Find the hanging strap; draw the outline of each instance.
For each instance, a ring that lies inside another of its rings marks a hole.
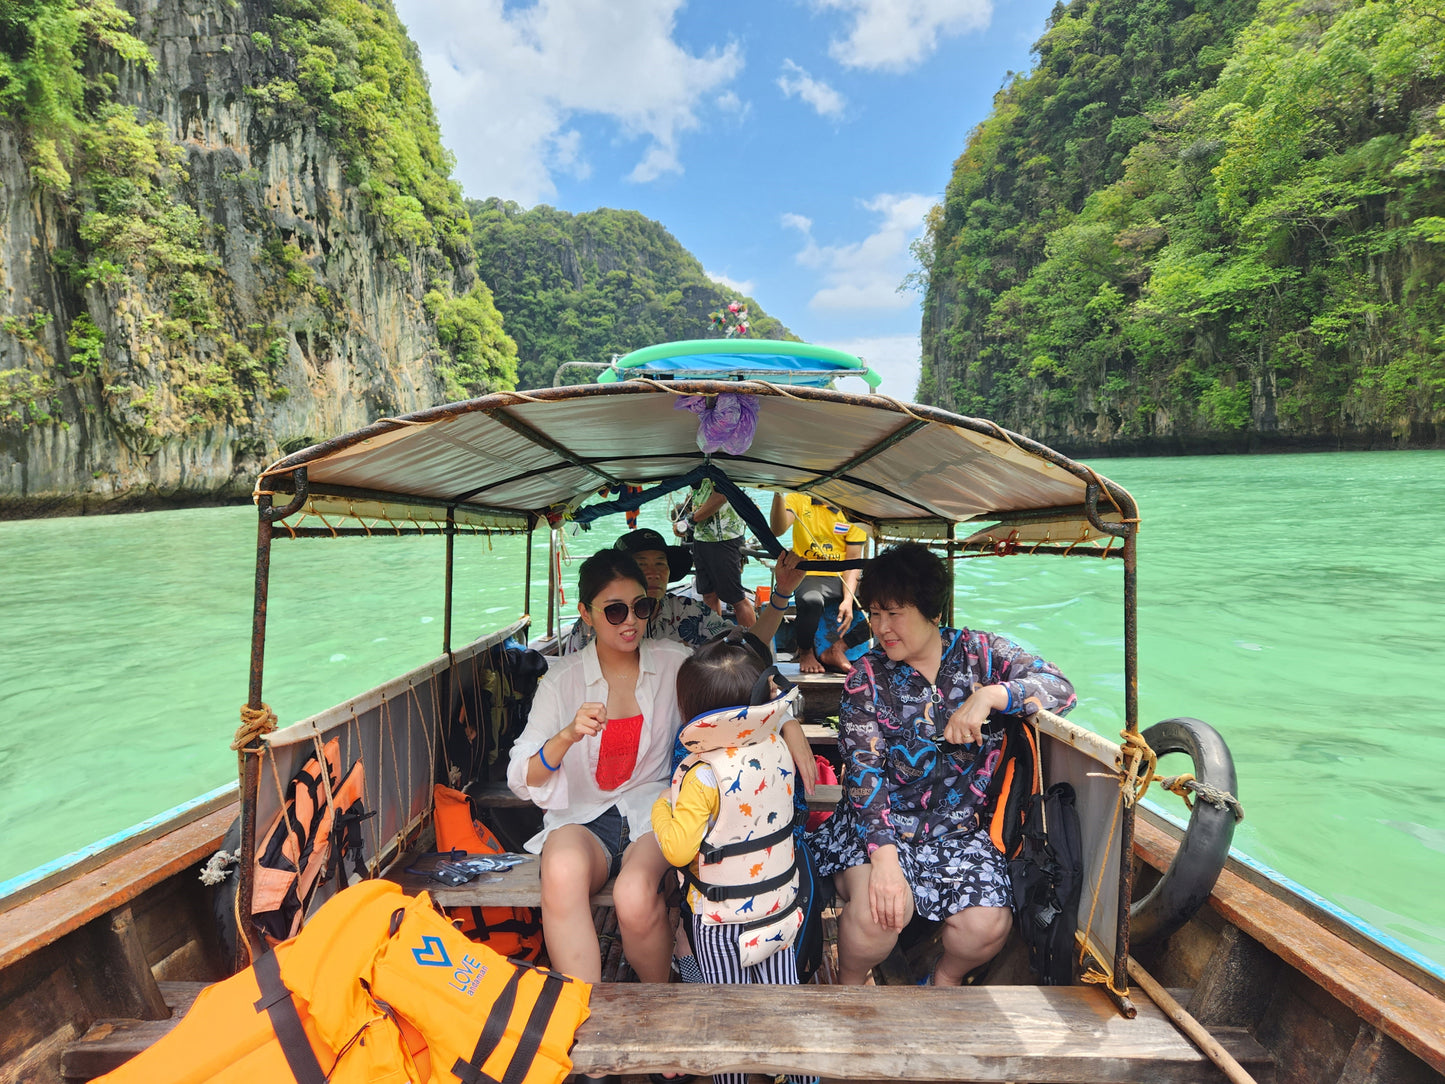
[[[571,981],[553,972],[543,972],[532,968],[517,967],[492,1006],[469,1062],[458,1058],[451,1071],[464,1084],[521,1084],[531,1069],[565,982]],[[542,975],[543,985],[529,1014],[516,1048],[500,1081],[484,1073],[481,1068],[502,1038],[513,1011],[521,977],[527,970]]]
[[[253,1004],[257,1012],[266,1011],[293,1077],[298,1084],[325,1084],[326,1078],[307,1038],[291,993],[280,979],[279,966],[275,951],[263,953],[255,962],[254,970],[262,997]]]

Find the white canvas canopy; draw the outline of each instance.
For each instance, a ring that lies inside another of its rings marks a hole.
[[[456,523],[498,530],[526,530],[544,517],[565,516],[603,488],[650,485],[685,474],[709,458],[699,448],[697,415],[676,408],[679,396],[731,393],[752,397],[759,407],[756,437],[743,455],[714,454],[710,460],[740,486],[777,490],[803,490],[836,504],[886,537],[963,538],[950,530],[955,523],[1047,524],[1047,529],[1024,532],[1029,540],[1099,545],[1110,538],[1099,522],[1137,521],[1136,503],[1123,488],[1034,441],[990,423],[883,397],[751,382],[634,380],[616,384],[502,393],[392,419],[290,455],[265,471],[257,488],[281,506],[296,487],[296,470],[305,468],[306,513],[391,525],[442,523],[450,509]],[[979,539],[1010,535],[984,530]]]

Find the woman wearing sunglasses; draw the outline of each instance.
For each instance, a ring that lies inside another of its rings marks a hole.
[[[651,831],[650,809],[669,779],[674,738],[681,724],[676,701],[676,675],[691,651],[675,641],[646,638],[645,631],[657,600],[649,596],[645,577],[629,553],[607,548],[584,560],[579,572],[579,616],[596,634],[583,650],[553,662],[537,690],[525,729],[513,746],[508,769],[509,788],[544,810],[543,830],[524,845],[532,853],[540,852],[543,930],[552,966],[594,984],[601,979],[601,958],[588,901],[610,876],[616,876],[614,902],[625,955],[642,982],[667,982],[672,935],[659,885],[668,866]]]
[[[1056,667],[1001,636],[977,630],[940,627],[941,615],[953,589],[945,562],[922,545],[904,544],[885,550],[864,570],[858,594],[867,611],[877,646],[855,663],[846,680],[840,714],[840,751],[843,757],[843,796],[834,815],[810,838],[821,874],[831,873],[844,903],[837,933],[841,982],[864,984],[872,967],[885,958],[914,914],[943,922],[942,953],[930,980],[936,985],[958,985],[969,971],[989,961],[1002,946],[1011,926],[1009,873],[978,817],[1003,734],[986,726],[991,712],[1032,714],[1041,707],[1062,714],[1076,703],[1073,688]]]

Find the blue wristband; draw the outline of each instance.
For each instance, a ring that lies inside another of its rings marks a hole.
[[[1007,698],[1005,707],[1003,710],[1006,714],[1012,712],[1013,706],[1013,701],[1011,689],[1006,681],[1000,684],[1005,688]]]
[[[545,741],[542,746],[538,749],[537,754],[541,762],[546,769],[551,772],[556,772],[560,767],[560,762],[556,765],[549,764],[544,753],[545,745]]]

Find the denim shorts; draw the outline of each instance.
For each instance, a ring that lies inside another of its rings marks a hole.
[[[622,856],[630,841],[628,823],[618,807],[614,805],[587,824],[583,825],[601,844],[608,863],[608,878],[615,878],[620,870]]]

